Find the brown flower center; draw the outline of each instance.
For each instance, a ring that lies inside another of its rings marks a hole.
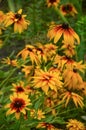
[[[65,12],[67,12],[67,13],[72,11],[72,6],[68,4],[64,6],[63,6],[62,10]]]
[[[73,68],[73,72],[76,73],[77,73],[77,69],[75,68]]]
[[[67,23],[63,23],[62,26],[63,29],[69,29],[69,25]]]
[[[17,86],[17,92],[24,92],[24,90],[21,86]]]
[[[32,49],[30,48],[26,49],[31,52],[32,52]]]
[[[56,2],[56,0],[49,0],[50,3],[52,3]]]
[[[20,20],[22,15],[17,13],[16,15],[15,13],[15,18],[19,20]]]
[[[11,108],[16,110],[16,112],[20,112],[21,109],[25,107],[25,101],[24,100],[20,98],[16,98],[11,104]]]

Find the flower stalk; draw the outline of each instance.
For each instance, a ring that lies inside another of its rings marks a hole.
[[[33,0],[33,15],[32,13],[33,17],[33,29],[35,31],[33,31],[35,35],[37,31],[36,22],[36,13],[35,4],[35,0]]]
[[[56,13],[60,16],[60,17],[63,21],[64,23],[68,23],[67,19],[64,17],[60,10],[56,7],[55,8]]]
[[[15,8],[13,0],[7,0],[9,9],[14,12],[15,12]]]

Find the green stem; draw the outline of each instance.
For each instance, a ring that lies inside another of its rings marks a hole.
[[[63,21],[64,23],[68,23],[67,19],[64,17],[60,10],[56,7],[55,8],[56,13],[60,16],[60,17]]]
[[[17,69],[15,69],[11,71],[6,79],[4,79],[0,85],[0,87],[4,85],[10,78],[14,73],[16,70]]]
[[[17,10],[21,9],[22,7],[22,2],[23,1],[19,0],[16,2],[16,6]]]
[[[35,4],[36,6],[35,0],[33,0],[33,28],[34,36],[37,32],[36,21],[36,13]]]
[[[7,0],[9,8],[11,11],[15,12],[15,8],[13,0]]]
[[[20,120],[17,120],[16,125],[14,129],[19,130],[20,130],[21,122],[21,117]]]

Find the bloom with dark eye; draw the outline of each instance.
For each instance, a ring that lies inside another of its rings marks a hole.
[[[20,117],[20,115],[22,112],[25,116],[26,113],[26,110],[28,110],[30,109],[26,106],[31,105],[30,100],[28,97],[28,95],[22,94],[18,94],[14,93],[14,94],[10,96],[11,103],[7,104],[5,107],[5,108],[9,108],[9,109],[6,114],[7,115],[15,113],[16,120],[17,119],[21,118]]]
[[[74,6],[70,3],[66,3],[68,4],[64,4],[60,6],[60,11],[61,11],[63,15],[72,15],[73,16],[78,13]]]
[[[25,19],[26,15],[22,15],[22,9],[21,9],[16,13],[12,12],[8,12],[6,15],[6,18],[4,22],[6,27],[8,27],[8,26],[13,24],[14,26],[14,32],[19,32],[20,33],[24,31],[26,28],[27,30],[27,28],[30,23],[31,22]]]
[[[63,24],[50,26],[50,28],[48,32],[47,37],[51,39],[50,40],[54,38],[54,43],[57,43],[58,41],[61,37],[62,35],[64,39],[64,40],[69,43],[74,44],[77,40],[78,45],[80,42],[80,40],[78,34],[68,25],[70,24],[64,23]]]
[[[25,93],[24,82],[20,81],[20,82],[16,84],[12,83],[13,88],[11,90],[18,94],[21,93]]]
[[[60,1],[61,0],[47,0],[47,3],[48,7],[52,6],[56,6],[54,7],[58,6],[58,5]]]

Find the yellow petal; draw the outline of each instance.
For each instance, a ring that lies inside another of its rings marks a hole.
[[[18,14],[22,14],[22,10],[21,8],[18,12]]]
[[[54,43],[58,42],[58,41],[60,38],[63,32],[61,28],[60,30],[58,30],[54,39]]]
[[[20,117],[20,113],[15,113],[16,120],[17,119],[21,118]]]

